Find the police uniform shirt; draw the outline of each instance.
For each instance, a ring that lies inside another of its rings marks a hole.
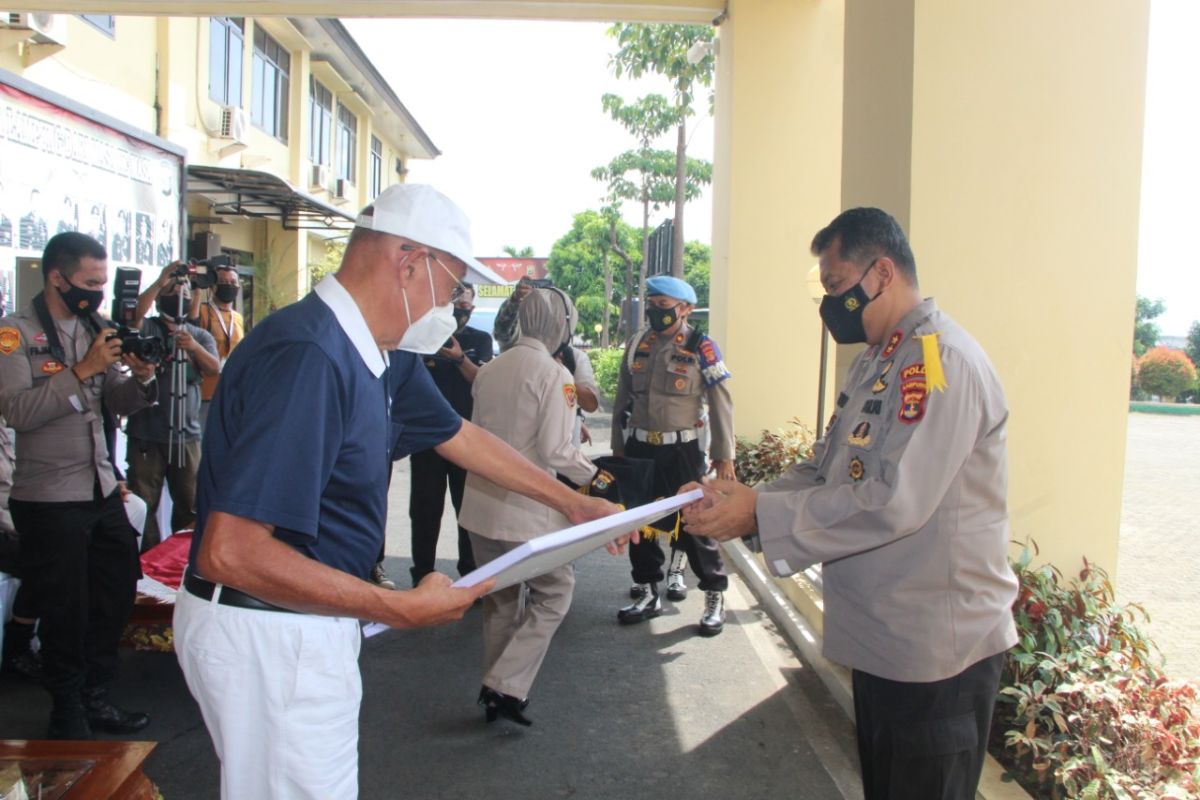
[[[425,364],[433,378],[434,382],[455,411],[464,418],[469,419],[472,413],[472,399],[471,384],[463,376],[459,365],[448,359],[433,355],[425,358]],[[465,358],[480,366],[493,358],[492,338],[489,334],[468,325],[453,335],[458,342]]]
[[[619,414],[628,407],[632,410],[626,427],[659,432],[675,432],[697,428],[702,416],[702,402],[708,401],[711,432],[710,459],[715,460],[730,460],[734,458],[735,447],[732,418],[732,402],[728,387],[729,373],[725,366],[715,342],[707,336],[701,336],[696,352],[685,349],[694,329],[685,324],[674,337],[647,330],[630,342],[621,366],[615,408]],[[613,454],[623,454],[625,437],[616,421],[612,431]]]
[[[197,492],[198,520],[190,554],[193,566],[209,514],[219,511],[274,526],[273,536],[322,563],[366,580],[383,544],[392,453],[398,449],[429,449],[453,437],[461,427],[461,419],[446,403],[415,355],[397,352],[389,369],[351,295],[330,275],[308,297],[265,318],[231,355],[213,401],[203,442]]]
[[[143,387],[123,365],[113,364],[105,372],[80,383],[71,368],[87,354],[96,335],[85,321],[76,319],[59,325],[58,337],[65,353],[62,363],[51,354],[48,339],[31,304],[0,321],[0,413],[16,433],[16,461],[11,498],[31,502],[92,502],[97,482],[106,497],[116,489],[116,481],[104,435],[101,401],[114,413],[127,416],[151,405],[157,397],[157,381]]]
[[[163,400],[155,406],[132,415],[127,424],[128,436],[154,442],[165,443],[172,441],[171,416],[171,400],[175,395],[174,377],[175,372],[170,361],[164,361],[159,367],[157,373]],[[185,412],[182,429],[185,441],[199,441],[201,434],[199,419],[201,396],[198,367],[193,363],[187,353],[181,353],[188,362],[186,369]],[[207,331],[188,322],[182,326],[213,359],[219,358],[215,338]],[[165,324],[151,319],[146,322],[157,329],[156,333],[166,336]],[[171,340],[167,339],[169,348]]]
[[[589,482],[597,469],[571,442],[577,403],[572,375],[551,357],[545,344],[530,336],[522,336],[517,343],[479,371],[472,386],[476,405],[472,422],[493,433],[552,476],[561,474],[579,486]],[[539,534],[555,531],[570,524],[565,516],[539,502],[503,488],[474,473],[468,473],[459,524],[471,532],[501,541],[523,542]]]
[[[981,346],[928,299],[907,315],[884,345],[868,347],[855,361],[823,440],[814,447],[814,457],[760,488],[756,508],[760,542],[766,564],[775,575],[790,574],[823,562],[824,652],[829,659],[888,680],[926,683],[956,675],[976,661],[1003,651],[1017,642],[1011,607],[1018,586],[1005,558],[1009,538],[1005,439],[1008,411],[1000,381]],[[926,348],[932,345],[945,373],[945,392],[928,386]]]

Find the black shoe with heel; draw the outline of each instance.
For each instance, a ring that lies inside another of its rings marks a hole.
[[[491,723],[502,717],[525,727],[531,726],[534,722],[527,717],[523,713],[528,704],[528,699],[522,700],[515,697],[497,692],[486,686],[482,686],[477,703],[485,708],[485,721]]]

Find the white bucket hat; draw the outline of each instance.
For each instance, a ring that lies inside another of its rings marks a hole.
[[[420,184],[396,184],[385,189],[373,202],[373,215],[359,215],[355,226],[409,239],[434,249],[449,253],[467,265],[467,273],[464,279],[475,284],[508,284],[505,280],[474,257],[468,218],[451,200],[431,186]]]

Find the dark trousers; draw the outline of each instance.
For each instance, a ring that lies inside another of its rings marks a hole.
[[[130,436],[127,445],[128,474],[127,483],[129,489],[147,503],[147,515],[142,540],[142,551],[147,550],[160,543],[162,539],[157,520],[157,512],[165,479],[172,501],[171,524],[173,532],[194,526],[196,519],[196,488],[201,449],[200,441],[188,441],[183,444],[183,465],[179,465],[179,454],[172,452],[167,442],[157,442]]]
[[[625,446],[625,457],[653,460],[655,464],[654,493],[660,497],[674,496],[688,481],[700,480],[704,473],[704,458],[697,441],[665,445],[654,445],[629,438]],[[681,526],[679,538],[673,547],[685,551],[691,569],[699,577],[699,588],[703,591],[726,591],[728,582],[718,544],[713,539],[691,535]],[[651,539],[644,538],[637,544],[630,544],[629,551],[633,582],[638,583],[658,583],[665,579],[664,566],[666,558],[658,537]]]
[[[975,663],[956,676],[929,683],[897,682],[853,670],[853,687],[858,741],[865,800],[974,800],[981,773],[1004,657],[1003,652]]]
[[[435,450],[430,449],[411,455],[411,486],[409,512],[411,523],[411,541],[413,565],[411,569],[414,585],[434,569],[447,485],[456,517],[461,509],[466,476],[465,470],[441,457]],[[458,530],[458,554],[457,569],[460,576],[468,574],[476,567],[468,532],[459,525]]]
[[[119,641],[133,606],[140,572],[135,531],[129,522],[118,490],[110,495],[90,502],[45,503],[10,500],[10,508],[21,539],[22,579],[32,587],[33,609],[38,619],[45,687],[56,696],[71,696],[83,689],[106,685],[116,673]]]

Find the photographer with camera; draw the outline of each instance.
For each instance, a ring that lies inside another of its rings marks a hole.
[[[130,416],[127,426],[128,487],[147,503],[147,518],[142,540],[143,552],[162,540],[156,516],[165,479],[172,500],[171,531],[192,527],[195,521],[196,478],[200,457],[200,383],[202,378],[217,375],[220,369],[215,339],[209,332],[187,322],[193,273],[182,262],[174,262],[165,268],[158,279],[141,294],[138,300],[139,318],[153,304],[157,310],[157,316],[135,321],[145,339],[159,339],[166,342],[166,355],[156,367],[161,386],[159,404]]]
[[[215,276],[215,284],[206,290],[201,302],[193,302],[189,321],[210,333],[216,341],[219,363],[222,368],[233,350],[244,336],[244,321],[242,316],[233,306],[241,291],[240,281],[236,266],[227,259],[212,265]],[[219,375],[204,377],[201,387],[201,401],[200,420],[202,432],[206,426],[208,411],[219,380]]]
[[[108,276],[106,250],[98,241],[78,232],[66,232],[49,239],[42,258],[46,288],[24,309],[0,321],[0,412],[17,433],[17,456],[9,508],[20,537],[22,577],[32,586],[43,659],[44,684],[53,697],[48,739],[89,739],[93,728],[128,734],[148,725],[148,715],[122,710],[108,700],[107,685],[116,672],[118,642],[133,605],[139,573],[136,535],[126,516],[104,439],[103,410],[126,415],[148,406],[158,398],[154,367],[132,354],[122,355],[122,341],[97,315]]]

